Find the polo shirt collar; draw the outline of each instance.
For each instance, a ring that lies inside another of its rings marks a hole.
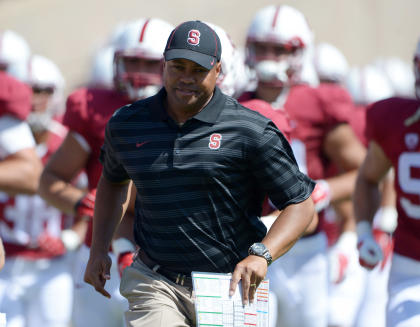
[[[199,113],[192,117],[193,118],[204,122],[211,123],[215,123],[220,114],[223,109],[225,102],[225,97],[218,87],[216,86],[211,100]],[[158,93],[154,97],[150,108],[152,117],[156,120],[168,120],[169,116],[166,111],[164,105],[164,100],[167,95],[166,91],[163,86]]]

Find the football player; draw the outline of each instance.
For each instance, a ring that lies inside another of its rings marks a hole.
[[[15,326],[39,325],[46,326],[64,326],[70,323],[73,297],[73,284],[68,257],[64,255],[68,249],[74,249],[78,244],[78,236],[71,230],[62,231],[63,226],[66,226],[66,220],[60,211],[53,207],[48,206],[38,195],[30,195],[18,194],[10,196],[3,194],[0,207],[0,233],[3,239],[7,255],[5,268],[0,274],[1,295],[0,311],[6,312],[9,324]],[[29,62],[28,72],[24,75],[26,83],[31,86],[33,92],[31,113],[27,116],[27,120],[35,138],[37,154],[44,164],[58,147],[65,136],[66,130],[58,121],[54,121],[53,117],[61,111],[64,104],[62,100],[64,84],[64,80],[57,66],[50,60],[42,56],[34,55]]]
[[[363,270],[364,280],[362,283],[363,291],[359,305],[359,309],[354,326],[363,326],[367,325],[380,327],[385,325],[385,314],[387,299],[387,288],[393,244],[392,232],[394,232],[397,222],[397,215],[395,206],[396,198],[394,187],[393,169],[392,168],[381,182],[381,202],[379,208],[375,214],[374,221],[374,236],[381,246],[385,254],[381,264],[370,271]],[[352,123],[353,128],[362,141],[365,146],[368,147],[368,141],[365,134],[366,124],[366,109],[370,104],[395,95],[397,91],[392,85],[383,70],[376,65],[369,64],[362,68],[352,68],[347,78],[346,86],[347,85],[357,105]],[[353,290],[349,290],[348,294],[354,294]]]
[[[420,324],[420,260],[419,241],[420,220],[419,181],[420,145],[419,141],[420,131],[420,40],[414,55],[415,87],[417,99],[411,99],[394,97],[377,102],[370,106],[367,111],[367,136],[369,140],[369,151],[359,171],[354,198],[354,208],[358,220],[359,254],[361,264],[368,269],[372,269],[380,263],[384,255],[382,250],[372,234],[372,227],[373,219],[379,205],[379,184],[382,179],[393,166],[395,171],[395,184],[397,195],[398,224],[394,233],[395,243],[388,285],[388,299],[386,319],[386,326],[416,326]]]
[[[75,91],[68,97],[63,122],[70,130],[62,145],[49,161],[42,175],[40,190],[42,196],[59,209],[87,221],[89,229],[86,235],[85,243],[78,252],[80,270],[76,277],[75,304],[73,321],[74,327],[89,326],[123,326],[123,313],[127,308],[127,303],[119,293],[119,281],[118,268],[122,269],[131,261],[134,244],[129,241],[132,237],[132,226],[124,229],[125,234],[113,242],[113,249],[115,254],[111,272],[111,279],[107,284],[108,291],[112,296],[111,301],[102,296],[83,281],[84,269],[89,257],[93,211],[96,187],[103,168],[99,162],[100,150],[103,143],[106,124],[115,110],[129,103],[148,96],[157,91],[161,85],[161,74],[163,59],[163,52],[168,37],[173,28],[168,22],[155,18],[138,20],[119,27],[114,42],[114,89],[82,88]],[[87,172],[89,192],[85,193],[68,183],[83,169]],[[126,215],[123,221],[129,221],[130,215]]]
[[[301,170],[317,181],[317,186],[312,196],[322,220],[323,210],[332,202],[336,202],[351,197],[357,168],[363,160],[364,150],[356,138],[349,124],[352,106],[346,104],[340,105],[341,98],[333,94],[326,96],[309,85],[317,82],[310,72],[312,71],[313,34],[303,14],[290,6],[282,5],[266,7],[257,12],[248,30],[247,39],[247,63],[255,73],[257,84],[255,91],[240,98],[257,98],[267,101],[275,108],[284,109],[290,118],[291,128],[291,144],[297,161]],[[326,326],[328,300],[327,243],[325,235],[318,224],[316,230],[300,239],[290,251],[276,262],[269,270],[270,279],[279,301],[278,326]],[[334,162],[341,174],[328,179],[327,170],[330,162]]]

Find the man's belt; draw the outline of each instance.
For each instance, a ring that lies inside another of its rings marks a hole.
[[[148,267],[152,270],[162,275],[171,281],[179,285],[192,288],[192,280],[191,276],[190,276],[172,271],[160,266],[159,264],[154,261],[146,254],[144,250],[140,249],[137,254],[139,259]]]

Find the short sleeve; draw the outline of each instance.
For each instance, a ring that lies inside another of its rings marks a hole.
[[[0,117],[0,159],[4,159],[6,157],[26,148],[31,148],[35,147],[35,142],[30,129],[27,123],[16,118],[8,115]]]
[[[108,181],[115,183],[122,183],[128,181],[130,178],[127,173],[124,167],[120,161],[115,151],[113,143],[113,139],[108,123],[105,130],[105,137],[103,146],[101,147],[100,160],[103,166],[103,174]]]
[[[87,90],[83,89],[80,89],[71,94],[67,99],[66,104],[66,110],[63,119],[63,125],[68,126],[69,130],[77,133],[87,139],[86,134],[88,132],[88,128],[86,128],[86,122],[89,121],[88,111],[87,104]]]
[[[263,135],[257,138],[257,142],[254,149],[251,150],[250,158],[253,172],[261,188],[266,192],[270,199],[277,208],[282,209],[291,204],[299,203],[307,199],[312,193],[315,183],[306,175],[302,173],[299,169],[291,148],[287,140],[273,123],[269,122],[264,130]]]

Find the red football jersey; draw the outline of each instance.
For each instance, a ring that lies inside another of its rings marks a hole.
[[[38,246],[38,237],[45,232],[54,237],[59,237],[65,225],[65,216],[57,209],[49,205],[38,195],[18,195],[11,197],[4,193],[0,192],[0,234],[3,240],[5,250],[8,256],[21,256],[34,259],[51,257],[50,253],[42,251]],[[57,150],[65,136],[50,132],[48,139],[46,143],[38,146],[37,150],[41,157],[43,164],[47,161],[51,154]]]
[[[395,245],[394,252],[420,261],[420,101],[412,99],[392,98],[375,103],[368,108],[366,133],[367,139],[375,141],[382,149],[392,164],[395,170],[395,187],[397,195],[398,225],[395,233]]]
[[[21,120],[25,120],[29,114],[31,110],[32,91],[30,87],[8,75],[4,72],[0,71],[0,116],[8,114],[13,116]]]
[[[258,99],[251,99],[249,100],[245,100],[241,102],[242,105],[257,112],[266,117],[270,119],[284,135],[290,142],[290,135],[291,129],[289,121],[286,112],[283,110],[275,110],[268,102]]]
[[[88,179],[88,183],[89,191],[96,188],[102,173],[102,166],[99,160],[100,150],[104,142],[105,128],[108,121],[116,110],[130,102],[123,94],[113,90],[83,88],[74,92],[68,97],[66,105],[66,111],[63,120],[63,124],[68,127],[70,131],[78,132],[87,142],[91,148],[91,152],[85,169]],[[91,246],[92,230],[92,223],[90,220],[85,240],[87,246]]]
[[[88,178],[90,190],[96,188],[98,182],[102,172],[102,166],[99,161],[100,149],[104,142],[105,128],[108,121],[114,112],[119,108],[129,103],[127,99],[120,93],[112,90],[82,88],[74,92],[68,97],[66,105],[66,111],[63,120],[63,124],[68,127],[70,131],[78,132],[87,142],[92,150],[86,167],[86,171]]]
[[[285,104],[285,108],[290,118],[291,129],[291,142],[293,150],[301,171],[305,172],[313,179],[323,179],[327,177],[327,172],[330,162],[323,151],[323,142],[328,133],[339,124],[344,123],[349,123],[352,115],[353,107],[351,99],[344,94],[341,90],[330,87],[325,87],[316,89],[306,85],[297,85],[291,88]]]

